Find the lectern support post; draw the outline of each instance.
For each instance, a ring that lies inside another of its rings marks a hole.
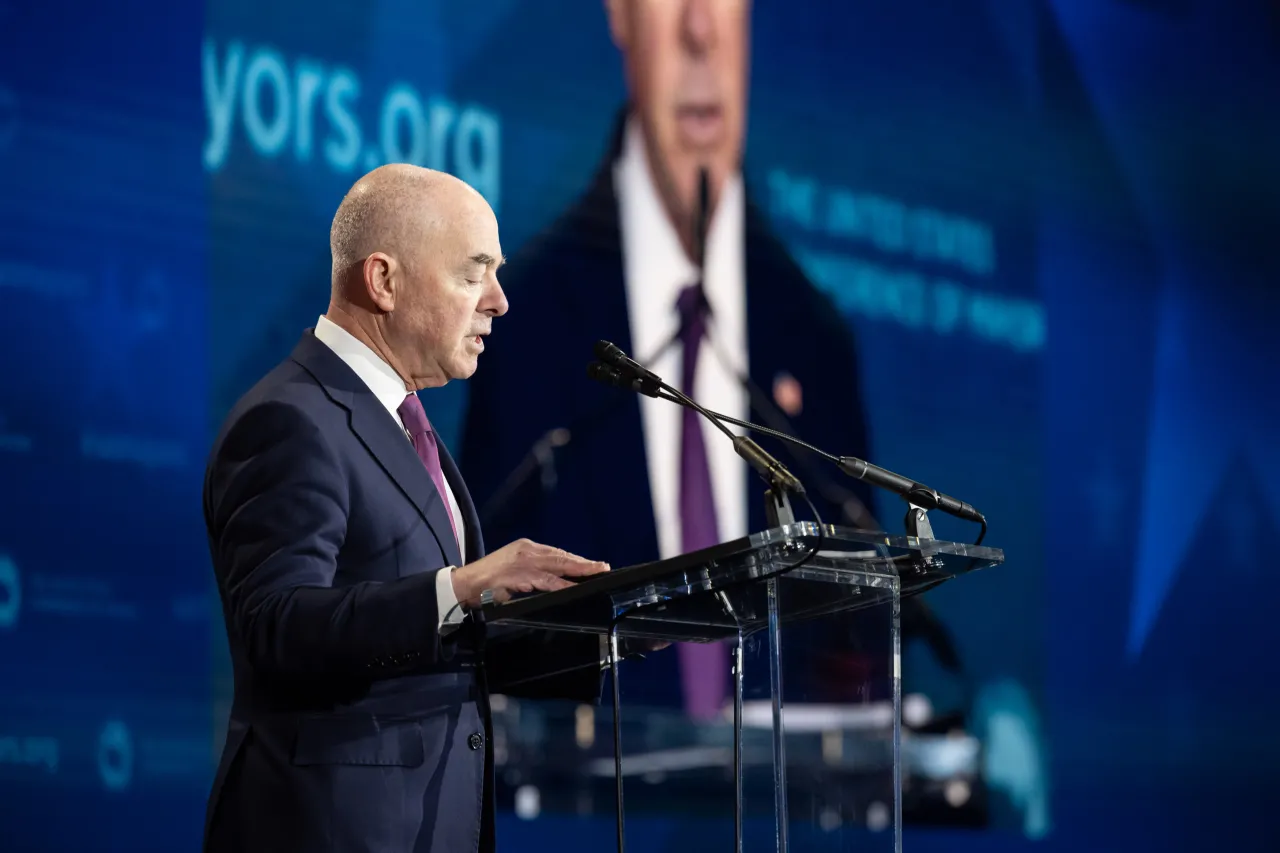
[[[610,664],[612,687],[616,793],[616,824],[618,853],[625,853],[624,804],[623,797],[624,791],[624,779],[622,771],[621,711],[620,702],[619,669],[620,656],[619,652],[618,623],[614,622],[610,631]]]
[[[773,725],[774,787],[778,853],[788,853],[788,833],[785,743],[782,713],[781,630],[779,615],[779,594],[777,577],[767,579],[768,628]],[[734,733],[737,738],[741,739],[741,730]]]
[[[742,735],[743,725],[743,669],[745,634],[739,629],[734,648],[734,766],[735,788],[735,853],[743,853],[743,803],[744,793],[743,770],[744,772]]]

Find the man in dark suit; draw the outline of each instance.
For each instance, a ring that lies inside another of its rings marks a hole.
[[[360,179],[335,214],[331,237],[333,293],[327,313],[303,335],[292,354],[237,403],[216,440],[207,469],[204,511],[234,669],[234,699],[225,747],[209,800],[205,836],[209,851],[490,851],[494,847],[489,692],[597,700],[601,647],[599,637],[532,633],[498,635],[475,615],[483,590],[502,600],[517,592],[555,590],[608,566],[523,540],[487,555],[474,506],[449,452],[436,439],[415,391],[472,375],[493,323],[509,307],[495,273],[503,260],[494,213],[478,193],[452,177],[409,166],[387,166]]]
[[[623,55],[631,100],[607,154],[583,197],[515,258],[507,278],[508,293],[527,310],[487,355],[486,370],[471,385],[461,464],[494,531],[547,537],[620,566],[670,556],[767,528],[763,490],[722,435],[668,403],[590,384],[584,373],[596,339],[610,340],[713,411],[776,423],[823,448],[865,458],[867,446],[856,359],[850,332],[831,303],[807,279],[755,207],[740,172],[746,107],[749,3],[743,0],[606,0],[611,32]],[[682,695],[686,710],[696,718],[715,718],[728,697],[728,659],[723,647],[680,646],[678,675],[672,656],[630,665],[622,682],[650,702],[670,705]],[[871,526],[866,489],[841,483],[812,460],[774,447],[809,487],[825,522]],[[709,219],[704,243],[698,237],[699,173],[708,175]],[[847,698],[797,677],[790,684],[811,699]],[[522,463],[536,446],[544,475],[521,478]],[[805,665],[821,670],[829,662],[808,654]],[[530,401],[514,415],[513,400]]]

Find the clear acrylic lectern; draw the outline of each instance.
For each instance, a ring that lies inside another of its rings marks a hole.
[[[718,781],[731,792],[736,850],[842,849],[901,850],[902,769],[899,613],[902,599],[965,573],[1004,562],[1000,549],[799,522],[784,525],[703,550],[595,576],[567,589],[484,606],[487,623],[601,634],[609,638],[614,723],[613,756],[619,851],[625,843],[624,781],[630,745],[624,735],[620,691],[628,667],[618,651],[631,639],[726,644],[732,666],[730,743],[706,742],[700,755],[720,756],[719,776],[703,776],[688,794],[696,798]],[[854,672],[821,663],[823,651],[833,640],[854,635],[877,663]],[[810,845],[792,835],[824,832],[829,842]],[[852,821],[833,801],[857,804]],[[832,683],[850,688],[830,702]],[[832,785],[843,787],[844,797],[832,798]],[[833,847],[830,838],[837,827],[845,827]],[[752,814],[767,814],[767,833],[759,819]]]

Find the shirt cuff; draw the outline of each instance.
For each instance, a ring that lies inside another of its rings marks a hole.
[[[466,614],[458,602],[452,580],[453,566],[448,566],[438,571],[436,575],[436,588],[438,607],[438,631],[442,634],[448,633],[462,623]]]

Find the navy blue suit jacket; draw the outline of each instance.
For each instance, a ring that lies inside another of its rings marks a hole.
[[[204,506],[213,565],[223,605],[234,675],[234,699],[226,744],[209,800],[205,833],[209,851],[469,851],[493,849],[492,758],[488,691],[597,701],[600,685],[598,637],[517,632],[499,636],[471,619],[442,639],[437,629],[436,570],[462,564],[443,501],[399,424],[344,362],[308,330],[294,352],[235,405],[213,447],[207,470]],[[452,459],[441,445],[441,465],[461,507],[470,563],[485,554],[475,507]],[[539,680],[537,675],[575,665],[575,671]]]
[[[469,384],[469,406],[460,461],[490,533],[552,541],[568,550],[621,567],[659,558],[638,394],[599,385],[585,376],[596,340],[608,339],[639,360],[653,354],[631,352],[622,244],[612,165],[621,147],[621,123],[608,154],[583,197],[505,266],[502,279],[512,307],[510,318],[500,319],[486,346],[483,367]],[[771,230],[748,194],[745,228],[745,277],[748,358],[754,392],[750,411],[758,423],[771,403],[775,378],[790,374],[803,388],[803,409],[789,423],[791,433],[834,453],[868,458],[857,359],[850,331],[829,299],[814,287]],[[869,507],[867,488],[821,467],[825,464],[765,437],[756,437],[806,483],[825,522],[852,525],[841,504],[850,496]],[[630,663],[624,684],[643,685],[647,700],[670,705],[678,699],[674,654]],[[572,437],[544,466],[512,491],[509,478],[542,435],[558,427],[568,428]],[[752,532],[768,528],[762,482],[749,475],[748,520]],[[797,518],[809,517],[804,506],[796,506]],[[709,431],[707,441],[728,440]]]

